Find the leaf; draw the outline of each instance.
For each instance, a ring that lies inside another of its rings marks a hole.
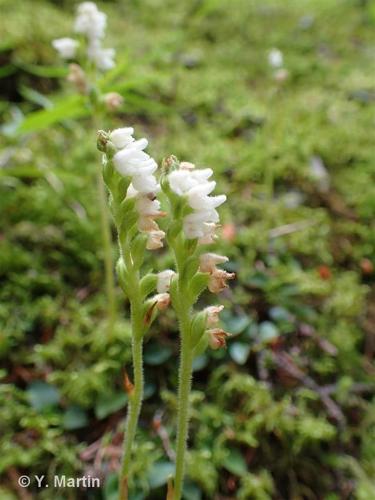
[[[149,473],[148,478],[149,483],[151,488],[157,488],[161,486],[166,484],[170,476],[173,476],[175,471],[175,466],[173,463],[164,461],[159,461],[154,463]]]
[[[234,342],[230,344],[229,349],[229,353],[231,357],[236,363],[241,365],[245,364],[248,358],[250,351],[251,347],[249,344],[241,342]]]
[[[170,358],[172,354],[172,348],[155,343],[151,343],[146,346],[144,356],[144,360],[146,364],[154,366],[160,365]]]
[[[243,315],[238,315],[240,316],[232,316],[225,318],[224,319],[225,329],[229,332],[235,335],[236,335],[244,331],[249,325],[251,321],[251,318],[247,316]]]
[[[89,109],[85,105],[85,100],[83,96],[77,96],[75,95],[58,102],[50,109],[39,110],[29,114],[21,123],[15,131],[17,134],[21,134],[39,131],[59,122],[69,119],[81,117],[86,115],[89,113]]]
[[[63,427],[68,430],[72,430],[77,429],[84,427],[88,424],[88,418],[86,413],[81,407],[77,406],[69,406],[63,416]]]
[[[203,354],[202,355],[195,357],[193,361],[193,365],[192,367],[194,372],[197,371],[199,371],[203,369],[207,366],[209,359],[207,355]]]
[[[20,93],[24,99],[29,101],[42,107],[42,108],[49,109],[53,107],[53,105],[52,101],[45,96],[39,92],[33,89],[26,86],[21,86],[19,90]]]
[[[30,403],[32,407],[39,411],[52,406],[56,406],[60,400],[60,395],[58,390],[53,386],[43,381],[35,381],[30,383],[26,392]]]
[[[187,478],[184,482],[183,492],[182,497],[185,500],[201,500],[202,496],[202,494],[198,486]]]
[[[95,409],[95,414],[96,418],[101,419],[105,418],[109,415],[114,413],[122,408],[126,405],[127,401],[127,395],[123,392],[119,392],[115,393],[109,393],[101,394],[96,402]]]
[[[228,471],[237,476],[242,476],[248,473],[247,466],[244,458],[238,449],[230,449],[228,454],[224,460],[223,465]]]
[[[279,331],[275,324],[269,321],[263,321],[259,326],[259,332],[258,337],[260,341],[265,342],[266,342],[275,338],[279,336]]]

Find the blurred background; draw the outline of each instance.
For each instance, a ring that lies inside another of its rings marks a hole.
[[[237,279],[220,299],[225,306],[224,327],[233,334],[226,350],[208,352],[195,360],[190,447],[185,494],[186,500],[348,499],[371,500],[375,499],[375,439],[374,359],[375,348],[374,227],[375,193],[374,189],[375,3],[363,0],[126,0],[97,3],[108,16],[108,45],[117,48],[117,67],[102,78],[101,88],[118,91],[124,98],[123,108],[99,127],[135,126],[136,136],[150,138],[149,153],[159,161],[169,154],[215,171],[219,191],[229,196],[222,212],[223,225],[217,251],[230,256],[228,270],[237,272]],[[127,398],[123,388],[123,369],[130,369],[128,305],[118,289],[119,317],[111,339],[105,329],[106,301],[96,182],[97,164],[96,133],[87,108],[65,81],[66,69],[51,46],[52,39],[71,35],[76,1],[0,0],[0,112],[1,116],[0,191],[0,378],[0,499],[115,499]],[[146,393],[132,468],[134,500],[165,498],[167,477],[173,469],[173,444],[175,428],[178,342],[174,317],[171,310],[157,321],[145,346]],[[18,477],[27,474],[101,477],[101,489],[55,491],[19,486]],[[150,257],[157,270],[171,264],[162,250]],[[113,256],[118,255],[113,234]],[[201,304],[211,303],[205,294]]]

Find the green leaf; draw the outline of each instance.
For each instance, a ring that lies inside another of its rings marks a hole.
[[[126,405],[127,401],[127,396],[124,392],[110,393],[101,394],[96,402],[95,409],[95,416],[99,419],[103,419],[109,415],[114,413],[122,408]]]
[[[225,325],[225,329],[229,332],[235,335],[236,335],[242,332],[248,327],[251,322],[251,318],[248,316],[243,315],[240,315],[236,316],[232,316],[225,318],[224,316],[223,320]]]
[[[228,454],[224,460],[223,465],[228,471],[237,476],[242,476],[248,473],[247,466],[244,458],[240,452],[236,449],[230,449]]]
[[[251,347],[249,344],[241,342],[234,342],[229,345],[229,353],[231,357],[237,364],[241,365],[245,364],[248,358],[250,351]]]
[[[149,483],[151,488],[155,488],[154,489],[166,484],[170,476],[173,476],[175,470],[175,466],[173,463],[164,461],[159,461],[154,463],[149,473],[148,478]]]
[[[63,416],[63,427],[68,430],[72,430],[77,429],[84,427],[88,424],[88,418],[86,413],[81,407],[77,406],[69,406]]]
[[[154,366],[161,365],[171,357],[173,351],[170,347],[164,346],[157,343],[151,343],[146,346],[144,354],[144,360],[146,364]]]
[[[58,390],[53,386],[43,381],[35,381],[31,382],[26,391],[29,401],[32,407],[39,411],[49,407],[58,405],[60,399],[60,395]]]
[[[266,320],[259,325],[259,332],[258,337],[260,341],[265,342],[269,341],[279,336],[279,331],[275,324]]]
[[[192,368],[194,372],[197,371],[199,371],[205,368],[207,365],[209,361],[209,357],[205,354],[202,354],[202,355],[195,357],[193,361],[193,365]]]
[[[57,123],[63,122],[64,120],[81,117],[89,114],[89,110],[85,105],[85,100],[83,96],[77,96],[75,95],[58,102],[52,108],[33,112],[28,115],[21,123],[16,130],[16,134],[21,134],[39,131]]]

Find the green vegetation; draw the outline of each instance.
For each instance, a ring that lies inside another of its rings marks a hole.
[[[219,191],[228,194],[219,251],[228,256],[238,278],[222,296],[224,327],[233,334],[226,351],[212,351],[196,359],[185,499],[284,499],[375,499],[374,296],[375,199],[374,134],[375,9],[373,1],[339,0],[198,0],[192,2],[149,0],[100,3],[108,15],[110,41],[117,50],[117,67],[102,78],[101,88],[120,92],[125,101],[122,111],[100,127],[135,126],[137,135],[150,137],[149,151],[158,161],[169,155],[214,169]],[[111,339],[106,334],[106,302],[103,258],[96,184],[98,154],[86,104],[64,80],[65,72],[49,42],[70,32],[75,2],[1,0],[0,111],[2,118],[2,150],[0,156],[0,347],[2,383],[0,389],[0,498],[12,500],[28,492],[34,498],[51,499],[49,491],[33,482],[26,491],[17,485],[19,475],[100,476],[103,486],[88,493],[59,489],[52,498],[115,498],[127,399],[123,386],[123,371],[130,362],[130,330],[128,306],[118,288],[119,318]],[[155,324],[145,346],[145,398],[132,465],[134,500],[165,498],[167,480],[173,469],[171,444],[175,439],[178,344],[173,314],[166,311]],[[287,78],[277,80],[266,58],[273,46],[283,51]],[[154,269],[165,269],[171,264],[162,251],[152,255]],[[117,252],[113,233],[113,256]]]

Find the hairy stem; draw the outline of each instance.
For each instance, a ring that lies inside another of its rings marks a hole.
[[[128,496],[127,491],[127,484],[131,455],[143,398],[143,388],[144,384],[143,375],[143,352],[142,319],[141,306],[138,300],[132,301],[131,310],[132,336],[133,380],[134,385],[129,395],[129,406],[125,434],[123,458],[120,476],[120,500],[127,500]]]
[[[181,345],[179,375],[178,402],[177,431],[176,448],[176,468],[174,490],[174,500],[180,500],[182,493],[185,469],[185,460],[187,445],[189,418],[190,409],[189,406],[189,398],[191,389],[192,377],[192,369],[193,353],[190,345],[189,318],[189,310],[184,303],[184,294],[179,286],[179,298],[180,305],[178,314],[179,318],[181,334]]]
[[[106,294],[107,298],[108,316],[108,335],[112,336],[117,314],[115,290],[114,271],[110,225],[110,217],[107,205],[106,195],[104,183],[102,177],[101,170],[99,170],[97,183],[98,189],[99,204],[101,229],[104,257],[105,281]]]

